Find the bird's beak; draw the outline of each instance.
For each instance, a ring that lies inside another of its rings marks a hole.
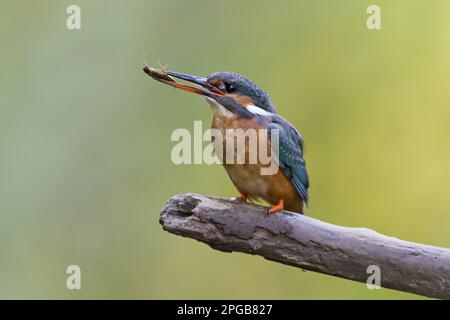
[[[225,95],[219,89],[207,82],[207,78],[186,74],[179,73],[177,72],[159,69],[154,69],[146,65],[145,64],[143,71],[151,77],[156,80],[166,84],[185,91],[194,93],[209,97],[220,96]],[[193,83],[198,85],[201,87],[196,87],[182,84],[177,82],[172,78],[176,78]]]

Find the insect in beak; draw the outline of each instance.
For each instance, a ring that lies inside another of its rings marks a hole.
[[[223,96],[224,94],[218,89],[214,86],[207,82],[206,78],[164,70],[164,68],[153,68],[144,63],[143,71],[148,75],[154,79],[158,81],[171,86],[185,91],[194,93],[209,97],[213,97],[218,95]],[[186,85],[177,82],[173,77],[180,79],[196,84],[202,87],[202,88]]]

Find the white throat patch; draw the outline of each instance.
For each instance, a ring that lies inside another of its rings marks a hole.
[[[207,97],[205,97],[205,99],[211,107],[213,112],[215,116],[225,117],[229,118],[237,116],[236,115],[220,104],[215,100],[211,98]],[[272,113],[254,105],[248,105],[244,107],[254,115],[260,115],[267,116],[272,114]]]
[[[235,117],[235,114],[233,113],[213,99],[208,97],[205,97],[205,99],[211,107],[212,110],[215,116],[228,118]]]

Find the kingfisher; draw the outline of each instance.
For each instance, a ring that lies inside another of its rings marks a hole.
[[[277,154],[277,171],[273,174],[261,174],[261,168],[265,166],[259,160],[255,163],[246,162],[242,163],[222,163],[230,178],[241,195],[235,199],[239,202],[264,200],[271,205],[267,210],[268,215],[285,210],[303,214],[304,204],[308,205],[308,195],[309,181],[304,158],[304,143],[302,137],[295,127],[277,113],[275,107],[267,93],[253,82],[239,74],[232,72],[219,72],[213,73],[206,77],[202,77],[161,69],[152,68],[145,64],[143,71],[156,80],[173,87],[203,96],[210,106],[213,114],[211,127],[222,132],[239,129],[255,129],[258,133],[262,130],[263,134],[258,136],[259,142],[266,143],[271,147],[271,136],[276,129],[278,140],[278,148],[270,156]],[[229,151],[229,145],[224,138],[221,146],[214,145],[216,155],[221,147],[221,156]],[[244,150],[234,150],[248,155],[249,145],[245,143],[240,145],[231,144]],[[174,78],[190,83],[188,84],[177,82]]]

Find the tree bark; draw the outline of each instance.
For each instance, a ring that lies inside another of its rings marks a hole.
[[[226,252],[234,251],[259,255],[270,260],[304,269],[366,283],[371,273],[367,273],[369,265],[380,267],[381,286],[384,287],[435,298],[450,299],[450,250],[401,240],[383,235],[369,229],[338,226],[298,214],[286,212],[268,215],[263,207],[245,203],[236,203],[229,200],[196,194],[182,194],[170,198],[160,215],[160,222],[164,230],[174,234],[195,239],[205,243],[215,249]]]

